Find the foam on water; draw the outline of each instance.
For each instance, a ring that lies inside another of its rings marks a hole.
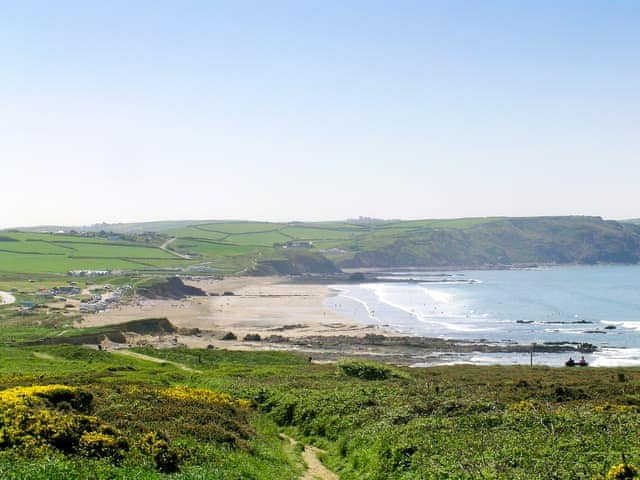
[[[450,304],[454,296],[449,293],[432,289],[424,288],[423,286],[422,290],[430,297],[437,302],[445,304]]]
[[[602,348],[601,350],[593,354],[592,366],[601,367],[626,366],[635,366],[640,365],[640,348]]]
[[[392,286],[386,285],[371,285],[365,287],[371,289],[381,303],[409,314],[422,324],[427,326],[436,327],[444,331],[459,332],[481,332],[490,331],[495,329],[480,326],[476,324],[470,324],[463,322],[469,316],[459,313],[460,309],[453,305],[453,294],[424,288],[419,288],[414,285],[402,286],[403,291],[413,291],[414,295],[408,295],[413,302],[407,305],[394,298],[394,290],[399,290],[396,285]],[[423,302],[424,298],[416,298],[425,295],[431,300],[438,302],[433,311],[423,310],[427,304]],[[451,311],[439,310],[446,307]]]

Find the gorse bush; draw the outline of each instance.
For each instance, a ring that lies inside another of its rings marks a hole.
[[[635,465],[624,462],[612,467],[607,473],[606,480],[631,480],[638,477],[638,469]]]
[[[251,450],[249,439],[255,434],[247,422],[251,402],[208,389],[183,387],[145,387],[135,385],[99,390],[102,394],[96,397],[89,391],[65,385],[48,385],[20,386],[0,391],[0,451],[23,452],[22,455],[41,456],[56,452],[67,456],[91,459],[109,459],[113,465],[121,464],[127,456],[138,458],[142,455],[151,459],[156,470],[161,473],[177,473],[185,456],[183,451],[173,447],[165,430],[171,430],[174,434],[247,452]],[[104,418],[114,423],[115,427],[105,422]],[[105,403],[101,396],[108,396],[109,400]],[[95,409],[97,416],[87,414]],[[122,410],[126,404],[131,410]]]
[[[13,449],[37,452],[53,448],[68,454],[76,453],[95,458],[109,457],[116,461],[122,458],[123,453],[128,450],[128,443],[119,431],[99,421],[96,417],[87,415],[77,410],[89,411],[91,407],[91,393],[63,385],[38,385],[27,387],[16,387],[0,391],[0,405],[2,409],[0,416],[0,449]],[[56,409],[61,404],[64,408]]]
[[[192,388],[181,386],[176,387],[161,389],[157,392],[162,395],[173,399],[185,401],[193,401],[206,403],[240,407],[241,408],[249,408],[251,404],[250,400],[238,399],[234,399],[229,393],[221,393],[206,389],[198,388]]]
[[[152,457],[156,466],[157,470],[163,473],[173,473],[178,471],[180,459],[178,453],[174,450],[170,448],[168,438],[163,434],[155,431],[144,435],[140,442],[140,448],[142,452]]]
[[[80,451],[87,457],[95,458],[110,457],[115,460],[120,460],[128,449],[128,442],[120,436],[116,436],[100,431],[89,431],[83,433],[79,440]]]
[[[359,378],[367,380],[385,380],[394,377],[405,377],[399,371],[389,366],[371,361],[346,359],[337,362],[336,366],[337,372],[339,375]]]

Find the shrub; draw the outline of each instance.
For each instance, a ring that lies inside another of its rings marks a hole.
[[[66,454],[79,453],[89,457],[110,457],[116,461],[122,458],[122,453],[127,450],[128,444],[119,431],[99,422],[97,418],[77,412],[90,410],[93,398],[92,393],[62,385],[36,385],[28,387],[14,387],[0,392],[0,449],[11,448],[15,450],[30,451],[34,449],[45,450],[52,447]]]
[[[394,376],[394,371],[391,367],[371,361],[357,360],[347,360],[349,359],[337,362],[336,366],[338,375],[360,378],[368,380],[384,380]]]
[[[624,462],[612,467],[607,473],[606,480],[630,480],[638,476],[638,469],[634,465]]]
[[[97,431],[83,432],[79,440],[79,446],[82,453],[87,457],[94,458],[110,457],[115,461],[121,460],[124,454],[128,449],[128,444],[126,440],[120,437]]]
[[[180,458],[176,451],[170,448],[168,438],[163,434],[159,432],[150,432],[142,437],[140,444],[140,448],[142,452],[152,457],[158,471],[164,473],[173,473],[179,471],[179,464]]]

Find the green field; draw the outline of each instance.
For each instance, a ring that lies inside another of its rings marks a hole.
[[[155,246],[123,241],[119,242],[68,235],[6,232],[2,234],[3,241],[0,241],[0,271],[22,273],[64,273],[70,270],[121,270],[143,269],[149,267],[177,267],[185,265],[185,261]]]
[[[0,272],[63,272],[73,269],[109,269],[136,270],[201,266],[221,274],[242,274],[256,272],[267,274],[330,273],[325,260],[333,262],[334,268],[409,267],[441,268],[445,267],[470,268],[538,263],[551,264],[636,263],[640,260],[640,226],[629,223],[606,221],[598,217],[529,217],[523,218],[489,217],[433,220],[371,220],[336,222],[300,222],[278,223],[241,221],[195,222],[153,222],[147,228],[157,228],[160,233],[142,234],[145,224],[133,224],[128,234],[124,224],[113,225],[123,236],[122,240],[108,241],[112,234],[106,230],[96,236],[4,232],[0,233]],[[295,241],[311,242],[310,246],[294,248],[298,253],[285,252],[287,243]],[[168,249],[180,255],[158,248],[169,240]]]

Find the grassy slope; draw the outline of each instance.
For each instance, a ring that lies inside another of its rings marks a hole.
[[[1,234],[0,249],[0,271],[26,273],[65,273],[69,270],[84,269],[102,270],[121,269],[127,270],[160,267],[173,267],[185,265],[185,261],[155,246],[138,242],[120,241],[112,241],[96,238],[86,238],[68,235],[5,232]]]
[[[166,431],[175,447],[190,454],[183,462],[181,473],[170,478],[295,479],[300,471],[295,459],[285,453],[276,433],[280,430],[329,450],[324,461],[344,479],[414,479],[459,478],[562,479],[591,478],[618,463],[622,452],[632,461],[640,461],[640,449],[635,440],[640,432],[640,369],[565,369],[510,367],[449,367],[395,370],[401,375],[381,380],[365,380],[336,374],[335,366],[310,364],[304,358],[287,353],[140,349],[140,353],[192,367],[194,372],[113,353],[68,346],[34,347],[0,347],[0,387],[55,382],[81,386],[95,394],[94,415],[133,437],[140,428]],[[119,466],[108,461],[88,460],[54,453],[28,458],[4,451],[0,455],[0,475],[4,478],[120,478],[162,478],[150,465],[130,453]],[[211,389],[255,402],[247,418],[227,410],[217,421],[236,431],[241,443],[228,443],[225,435],[206,422],[198,406],[160,398],[152,391],[174,385]]]
[[[291,240],[311,240],[315,247],[307,252],[316,255],[323,255],[342,267],[386,267],[419,266],[432,267],[455,266],[479,266],[520,263],[585,263],[608,262],[636,263],[640,255],[640,228],[634,225],[608,221],[595,217],[539,217],[535,218],[481,218],[438,220],[313,223],[275,223],[233,222],[202,225],[168,232],[179,239],[171,246],[182,253],[196,253],[201,259],[221,268],[234,268],[238,271],[249,268],[256,262],[284,258],[283,250],[270,247],[273,243]]]
[[[640,225],[602,220],[597,217],[553,217],[507,218],[498,217],[436,220],[350,222],[278,223],[231,221],[187,224],[182,222],[151,223],[148,227],[162,228],[164,232],[150,244],[139,241],[109,241],[102,239],[63,235],[6,232],[0,235],[0,271],[27,272],[64,272],[71,269],[121,269],[126,270],[204,266],[225,274],[259,271],[263,273],[303,273],[307,271],[329,271],[323,259],[328,259],[342,267],[415,267],[480,266],[525,263],[594,263],[598,262],[635,263],[640,256]],[[313,248],[286,250],[273,244],[283,244],[292,240],[313,241]],[[175,236],[168,248],[191,258],[180,258],[158,248],[161,242]],[[135,230],[142,230],[142,224],[135,224]]]

